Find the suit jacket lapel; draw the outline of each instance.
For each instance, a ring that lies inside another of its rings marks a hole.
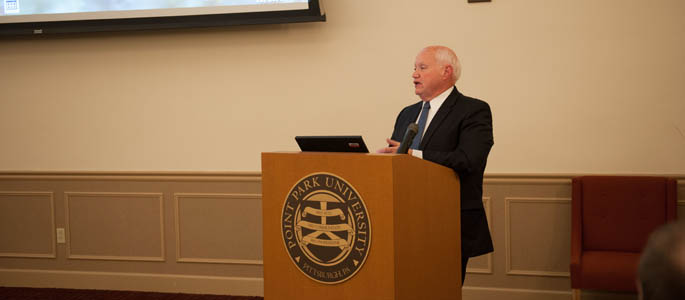
[[[428,143],[437,129],[449,114],[459,98],[461,94],[454,86],[452,91],[435,115],[431,121],[422,139],[420,144],[419,149],[424,149],[426,144]]]
[[[415,123],[416,123],[422,107],[423,103],[423,101],[419,101],[419,102],[412,105],[409,109],[410,122]]]

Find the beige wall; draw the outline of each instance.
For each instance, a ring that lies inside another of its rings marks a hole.
[[[123,170],[258,171],[260,151],[295,150],[294,135],[335,134],[362,134],[372,149],[382,146],[400,109],[416,100],[411,87],[410,77],[414,54],[425,44],[443,44],[457,50],[465,68],[458,86],[464,93],[487,100],[493,108],[496,142],[489,160],[488,173],[627,173],[682,174],[685,169],[685,103],[681,86],[685,75],[685,2],[680,0],[641,1],[637,0],[531,0],[468,4],[463,0],[390,1],[332,0],[324,3],[328,19],[325,23],[273,25],[173,31],[112,33],[0,40],[0,170]]]

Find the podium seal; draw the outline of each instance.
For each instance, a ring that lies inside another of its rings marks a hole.
[[[315,281],[326,284],[335,284],[343,282],[354,276],[362,267],[368,255],[371,241],[371,225],[366,207],[361,197],[349,183],[339,176],[329,173],[312,173],[299,180],[291,189],[287,196],[283,207],[281,221],[284,245],[292,261],[303,274]]]

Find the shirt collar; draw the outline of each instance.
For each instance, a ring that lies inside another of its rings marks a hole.
[[[429,101],[431,105],[431,109],[433,109],[433,111],[437,111],[441,106],[454,89],[454,85],[453,87],[449,88],[439,95]]]

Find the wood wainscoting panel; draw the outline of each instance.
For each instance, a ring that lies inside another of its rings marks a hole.
[[[177,193],[174,196],[177,258],[178,262],[241,264],[262,265],[262,233],[261,194]]]
[[[56,258],[55,239],[54,202],[53,192],[31,191],[0,191],[0,257],[48,258]]]
[[[565,249],[570,241],[570,233],[559,233],[550,240],[545,240],[548,235],[536,237],[525,229],[543,230],[548,227],[549,215],[535,213],[531,214],[529,210],[557,211],[560,205],[552,205],[545,203],[515,203],[510,215],[510,201],[518,199],[562,199],[568,203],[571,196],[571,177],[553,176],[511,175],[485,176],[484,187],[484,197],[489,199],[485,209],[490,209],[488,218],[495,251],[491,254],[492,264],[492,273],[471,273],[466,276],[464,287],[474,288],[478,295],[495,295],[505,291],[516,291],[517,295],[528,295],[530,291],[545,290],[545,294],[561,292],[570,294],[570,281],[568,277],[558,276],[560,272],[568,271],[568,266],[563,266],[563,260],[569,261],[569,249]],[[547,256],[538,256],[527,259],[527,255],[536,255],[542,247],[560,249],[559,253],[550,251],[542,254]],[[567,222],[570,226],[570,214],[553,222]],[[530,271],[538,275],[525,272],[527,276],[520,274],[510,274],[513,266],[513,273],[520,271]],[[479,296],[473,299],[486,299]]]
[[[130,193],[108,192],[65,192],[65,211],[67,231],[67,258],[74,259],[116,260],[146,261],[164,261],[165,254],[164,243],[163,193]]]
[[[257,172],[0,172],[0,201],[0,286],[22,286],[94,289],[115,289],[243,295],[263,295],[261,233],[261,175]],[[470,260],[463,293],[464,299],[477,300],[500,299],[570,299],[569,259],[571,178],[577,175],[551,174],[485,174],[483,201],[495,249],[492,254]],[[685,218],[685,174],[678,178],[678,215]],[[584,293],[582,298],[615,300],[630,299],[630,295],[611,293]],[[67,244],[55,244],[55,227],[67,229]]]
[[[529,275],[536,276],[569,277],[571,220],[571,199],[565,198],[529,198],[509,197],[505,199],[506,239],[506,274],[511,275]]]

